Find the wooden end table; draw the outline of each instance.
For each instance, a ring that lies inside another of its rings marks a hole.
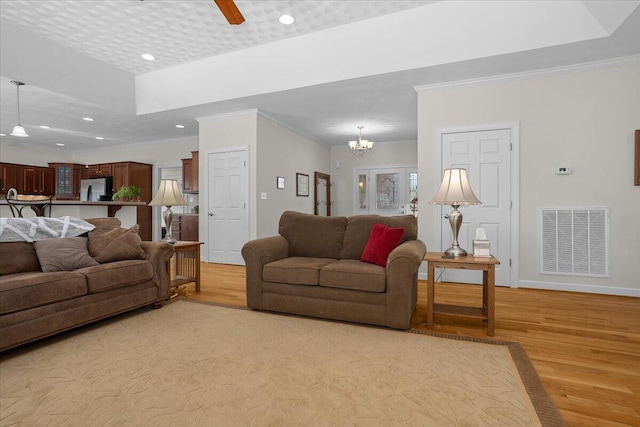
[[[452,258],[443,258],[443,252],[427,252],[424,259],[428,264],[427,303],[427,328],[434,328],[434,314],[444,315],[452,317],[482,319],[487,321],[487,336],[494,336],[495,286],[495,266],[501,263],[494,257],[474,257],[470,255]],[[435,304],[434,300],[435,290],[435,268],[478,270],[483,272],[483,307],[476,307],[442,304]]]
[[[191,241],[178,241],[172,245],[175,250],[175,255],[167,263],[167,268],[170,281],[170,287],[174,291],[169,297],[171,298],[177,295],[177,290],[180,285],[192,282],[194,282],[196,292],[200,292],[200,246],[205,242]]]

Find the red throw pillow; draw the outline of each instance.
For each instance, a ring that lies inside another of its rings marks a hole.
[[[361,256],[361,261],[374,264],[385,267],[389,254],[397,247],[401,240],[405,229],[402,227],[393,228],[377,223],[375,223],[372,228],[370,236],[368,241]]]

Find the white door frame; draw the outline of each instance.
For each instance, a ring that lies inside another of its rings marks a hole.
[[[209,225],[208,214],[210,211],[210,201],[208,197],[209,191],[209,174],[210,172],[208,167],[209,161],[209,156],[213,154],[218,154],[234,152],[246,152],[247,166],[245,169],[246,173],[246,189],[246,201],[245,201],[247,208],[245,209],[244,220],[247,225],[246,232],[246,241],[250,241],[250,230],[251,226],[249,213],[252,206],[251,202],[252,198],[249,193],[250,189],[250,146],[244,146],[242,147],[234,147],[215,149],[206,153],[206,163],[207,167],[206,174],[206,185],[203,189],[202,180],[200,182],[199,186],[201,196],[203,191],[207,198],[206,206],[206,210],[200,209],[200,215],[203,215],[205,220],[200,222],[206,223],[206,230],[200,229],[200,235],[209,238]],[[209,248],[205,251],[207,262],[213,262],[209,255]]]
[[[511,141],[510,162],[511,160],[510,195],[512,203],[510,213],[510,229],[511,233],[510,244],[510,260],[499,260],[503,264],[511,262],[510,287],[514,288],[518,288],[519,232],[519,122],[502,123],[446,128],[440,128],[436,130],[436,156],[437,166],[435,171],[436,177],[435,182],[440,183],[442,178],[442,136],[445,134],[509,129],[511,132]],[[437,233],[439,241],[439,247],[442,247],[443,239],[442,228],[439,223]]]

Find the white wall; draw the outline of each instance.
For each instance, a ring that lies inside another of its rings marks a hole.
[[[510,122],[520,122],[520,205],[519,286],[640,296],[640,271],[637,262],[640,251],[640,186],[633,186],[634,129],[640,129],[640,59],[627,62],[512,79],[428,90],[418,90],[418,130],[419,198],[426,201],[435,194],[439,181],[436,154],[436,129]],[[611,278],[594,278],[538,274],[539,249],[537,209],[541,207],[573,207],[578,206],[608,206],[611,210]],[[436,207],[422,204],[419,220],[420,237],[431,247],[436,247],[439,223]],[[554,168],[561,165],[573,167],[572,175],[554,175]]]
[[[35,149],[28,146],[28,138],[26,138],[25,144],[23,147],[11,146],[7,143],[0,142],[0,162],[32,165],[33,166],[48,166],[48,162],[68,162],[72,160],[73,154],[67,151],[54,149],[48,150],[44,150],[40,148]]]
[[[345,141],[345,145],[331,146],[331,180],[333,184],[331,191],[331,195],[334,202],[332,206],[332,216],[349,216],[354,215],[354,169],[377,167],[387,165],[400,165],[404,166],[417,164],[417,141],[376,142],[370,152],[361,157],[356,157],[352,155]]]
[[[208,218],[207,214],[208,204],[208,157],[212,152],[232,149],[249,148],[249,233],[250,239],[255,239],[257,234],[257,216],[255,207],[257,151],[256,147],[257,135],[257,110],[252,110],[232,114],[202,118],[198,118],[199,126],[199,199],[200,203],[199,224],[199,231],[200,239],[206,243],[208,238]],[[209,260],[206,245],[202,252],[204,260]]]
[[[286,127],[264,115],[259,114],[257,123],[258,127],[257,136],[257,192],[256,196],[257,216],[257,237],[273,236],[278,234],[278,225],[281,214],[286,210],[292,210],[314,214],[314,172],[328,173],[330,161],[329,148],[299,135]],[[301,173],[309,176],[309,197],[296,196],[296,173]],[[276,189],[276,180],[279,175],[285,178],[285,190]],[[264,200],[259,197],[264,191],[268,199]]]

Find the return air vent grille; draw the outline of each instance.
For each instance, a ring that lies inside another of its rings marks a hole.
[[[540,273],[548,274],[601,277],[609,277],[609,209],[605,207],[588,207],[584,208],[540,208]]]

